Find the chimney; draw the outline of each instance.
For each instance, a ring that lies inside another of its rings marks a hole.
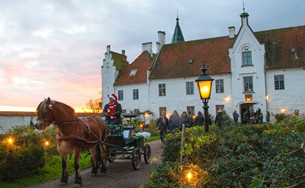
[[[107,52],[109,55],[110,51],[110,45],[107,45]]]
[[[125,55],[125,50],[122,50],[122,55],[126,56]]]
[[[234,38],[235,36],[235,27],[234,26],[230,26],[229,28],[228,26],[229,32],[229,38]]]
[[[152,58],[152,42],[145,42],[147,43],[142,43],[142,52],[147,51],[150,55]]]
[[[165,43],[165,37],[166,33],[163,31],[158,31],[158,42],[156,42],[157,52],[158,54],[161,48]]]

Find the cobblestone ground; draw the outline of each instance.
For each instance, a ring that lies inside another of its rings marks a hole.
[[[145,164],[143,157],[141,154],[142,159],[141,166],[139,170],[135,171],[132,166],[131,160],[117,160],[113,163],[107,163],[107,174],[105,175],[98,174],[96,177],[90,177],[91,168],[81,172],[82,179],[82,183],[83,183],[81,187],[99,188],[105,187],[106,188],[137,188],[141,185],[144,185],[149,178],[149,173],[155,169],[155,167],[161,164],[161,157],[162,149],[160,139],[155,141],[149,142],[152,150],[152,154],[151,159],[155,158],[158,160],[151,160],[151,164]],[[59,180],[52,181],[44,183],[39,185],[31,186],[31,188],[53,188],[59,187],[64,188],[62,187],[68,188],[73,187],[74,175],[69,176],[69,181],[67,185],[63,186],[58,186]]]

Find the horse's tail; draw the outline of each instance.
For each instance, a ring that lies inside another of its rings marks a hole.
[[[99,168],[102,162],[101,153],[100,147],[101,143],[98,143],[96,146],[96,157],[95,155],[97,163],[96,169],[97,168]]]

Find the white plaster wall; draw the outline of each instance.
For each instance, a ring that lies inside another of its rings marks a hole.
[[[266,71],[266,78],[267,92],[269,99],[267,105],[268,110],[274,115],[281,112],[281,109],[286,109],[288,114],[293,114],[296,109],[299,110],[300,114],[305,114],[305,70],[302,68],[298,68],[296,69],[292,69],[270,70]],[[285,90],[274,90],[274,75],[279,75],[284,74],[284,78]]]
[[[116,76],[116,68],[114,65],[114,60],[112,59],[112,55],[110,52],[106,52],[105,54],[105,58],[103,61],[102,67],[101,68],[102,86],[102,91],[103,107],[107,102],[108,104],[108,96],[113,93],[115,93],[114,87],[113,86]]]
[[[245,98],[243,80],[244,76],[253,76],[253,89],[254,93],[252,93],[253,102],[257,104],[253,106],[254,110],[261,109],[263,114],[266,114],[266,89],[265,82],[264,59],[265,50],[264,48],[264,44],[260,44],[253,34],[251,30],[247,25],[243,25],[232,48],[229,49],[229,56],[231,60],[232,85],[232,107],[240,114],[240,109],[239,105],[245,103]],[[242,50],[247,46],[252,53],[252,62],[253,66],[247,66],[242,67]]]
[[[141,113],[142,112],[149,110],[148,98],[148,85],[145,83],[141,84],[135,84],[129,85],[117,86],[115,87],[116,95],[118,94],[118,90],[123,90],[123,100],[119,100],[118,102],[122,105],[122,109],[125,109],[127,113],[134,110],[135,109],[139,109]],[[133,97],[133,89],[138,89],[139,91],[139,98],[138,100],[134,100]],[[107,101],[108,103],[108,98]]]
[[[5,130],[6,131],[16,126],[22,126],[29,125],[32,117],[33,122],[35,122],[37,117],[38,116],[0,116],[0,134],[3,134]]]
[[[181,115],[183,111],[187,111],[187,106],[195,106],[195,114],[199,111],[203,112],[203,104],[200,98],[196,81],[197,77],[191,77],[189,78],[162,79],[151,80],[150,83],[149,93],[150,103],[150,109],[154,114],[156,119],[159,115],[159,107],[166,107],[168,115],[171,115],[174,110],[177,110],[178,114]],[[209,75],[214,79],[224,79],[224,93],[216,93],[215,84],[214,81],[212,85],[211,98],[208,103],[209,107],[209,113],[213,116],[215,116],[216,110],[216,105],[224,105],[226,110],[229,114],[232,110],[231,99],[231,81],[229,73],[228,75]],[[194,80],[194,95],[186,95],[186,82]],[[166,96],[159,96],[159,84],[163,84],[161,83],[166,83]],[[226,100],[227,96],[230,100]]]

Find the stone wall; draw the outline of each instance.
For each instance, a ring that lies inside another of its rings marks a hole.
[[[35,124],[35,122],[37,118],[36,112],[0,112],[0,134],[2,134],[9,129],[16,126],[22,126],[29,125],[32,119]],[[77,116],[80,117],[87,117],[92,115],[96,115],[100,116],[100,114],[90,113],[77,113]]]

